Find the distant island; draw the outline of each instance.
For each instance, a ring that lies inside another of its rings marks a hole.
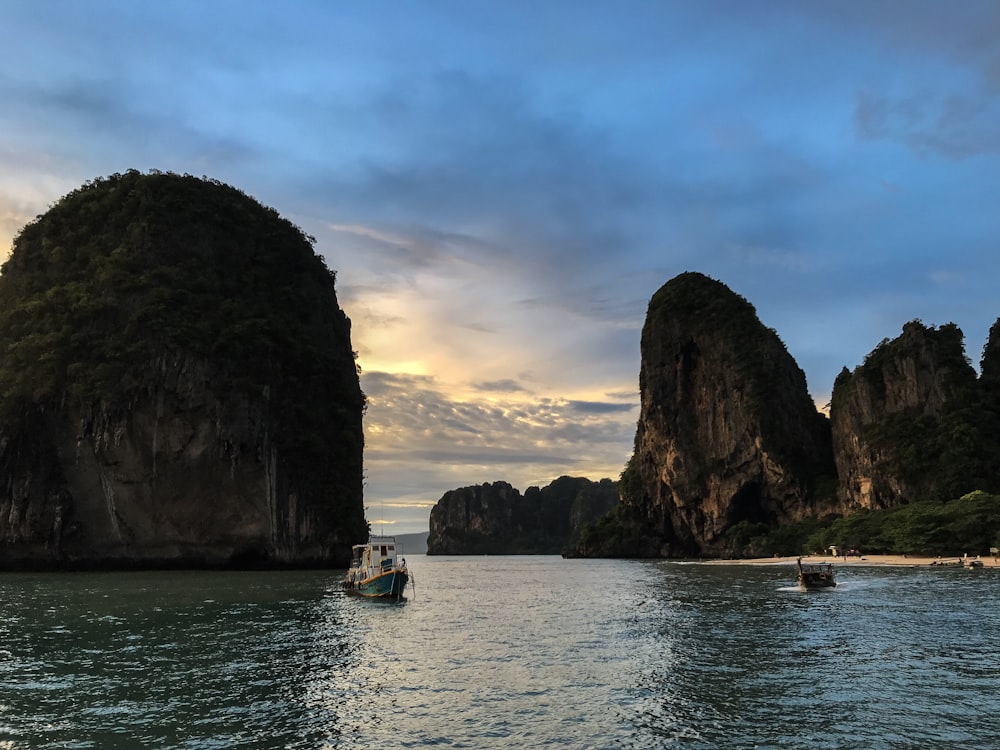
[[[584,478],[563,476],[544,487],[529,487],[523,495],[508,483],[502,481],[466,487],[446,492],[431,510],[427,554],[434,555],[507,554],[559,554],[572,544],[585,525],[609,512],[618,501],[617,484],[608,478],[597,482]]]

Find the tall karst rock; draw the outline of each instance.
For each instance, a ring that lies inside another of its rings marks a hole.
[[[852,373],[845,368],[835,381],[831,409],[834,450],[840,478],[840,495],[846,509],[891,507],[918,500],[951,500],[974,490],[998,490],[997,457],[1000,453],[998,408],[995,386],[1000,380],[998,326],[994,325],[982,360],[982,382],[965,356],[963,332],[952,323],[936,328],[911,320],[896,339],[883,341]]]
[[[465,487],[447,492],[438,500],[430,514],[430,528],[427,544],[428,554],[558,554],[579,532],[583,526],[610,511],[619,499],[616,484],[608,478],[595,483],[585,478],[563,476],[544,487],[529,487],[523,495],[508,483],[502,482]]]
[[[667,282],[651,299],[642,333],[640,381],[641,409],[632,457],[622,476],[620,520],[634,527],[632,535],[616,530],[614,539],[592,537],[579,554],[681,557],[699,555],[718,556],[726,553],[728,532],[742,522],[772,525],[816,514],[821,506],[833,502],[835,479],[828,420],[816,408],[808,393],[805,377],[775,333],[760,322],[752,305],[721,283],[698,273],[684,273]]]
[[[350,322],[338,305],[334,276],[300,230],[238,190],[214,181],[170,174],[130,172],[91,182],[66,196],[20,233],[0,276],[0,568],[261,565],[345,565],[351,544],[367,534],[362,501],[363,397],[350,340]]]

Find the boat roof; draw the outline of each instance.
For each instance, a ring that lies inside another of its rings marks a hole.
[[[395,538],[392,536],[371,536],[366,543],[353,545],[351,549],[386,544],[395,544]]]

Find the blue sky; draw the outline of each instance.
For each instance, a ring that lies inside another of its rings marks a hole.
[[[684,270],[706,272],[748,299],[801,365],[818,406],[827,404],[835,376],[915,317],[930,325],[958,323],[977,367],[989,327],[1000,314],[1000,5],[992,0],[835,2],[378,2],[290,1],[134,2],[2,0],[0,21],[0,257],[20,227],[86,180],[131,168],[206,175],[235,185],[304,228],[338,276],[338,298],[351,319],[366,395],[366,497],[369,519],[399,533],[426,529],[430,506],[448,489],[503,479],[522,490],[567,475],[616,478],[630,453],[638,411],[639,336],[648,300],[663,283]]]

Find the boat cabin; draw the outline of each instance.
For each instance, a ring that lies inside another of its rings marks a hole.
[[[396,565],[397,557],[397,549],[394,537],[371,537],[367,544],[357,545],[352,546],[352,563],[351,567],[372,570],[391,569]]]

